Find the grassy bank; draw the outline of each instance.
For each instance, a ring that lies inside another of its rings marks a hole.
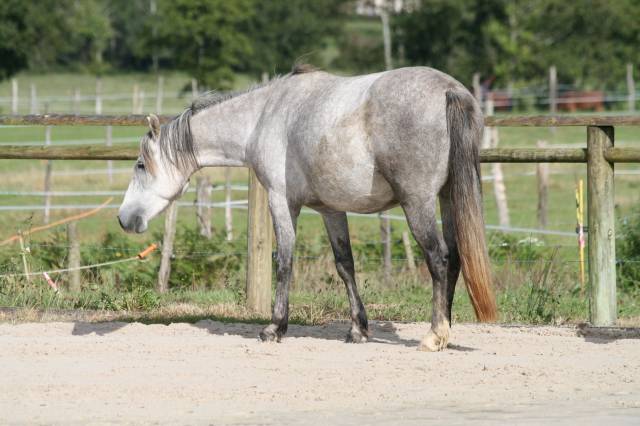
[[[207,317],[244,321],[261,319],[244,308],[245,288],[246,235],[241,234],[232,242],[226,242],[224,233],[218,231],[211,240],[201,237],[193,227],[183,226],[178,231],[170,281],[171,290],[164,295],[154,291],[159,260],[157,254],[148,260],[123,263],[107,268],[82,272],[83,291],[75,293],[67,290],[68,275],[52,275],[62,290],[54,292],[40,275],[28,281],[20,277],[0,278],[0,306],[54,311],[63,310],[101,311],[98,317],[158,321],[164,318],[168,321]],[[550,246],[540,242],[518,240],[503,234],[493,233],[490,239],[490,251],[501,322],[556,324],[583,322],[589,317],[587,297],[579,282],[578,265],[572,259],[571,251],[561,246]],[[372,241],[353,241],[360,292],[371,319],[402,321],[428,321],[430,317],[431,288],[429,275],[423,261],[418,261],[416,272],[410,271],[400,244],[394,244],[393,274],[390,282],[384,282],[381,266],[381,251],[372,228],[368,236]],[[343,284],[335,271],[325,236],[314,234],[301,238],[297,247],[291,297],[291,321],[304,324],[320,324],[332,320],[349,318],[349,307]],[[101,244],[82,246],[82,264],[92,264],[111,259],[122,259],[135,255],[141,246],[119,233],[107,235]],[[45,244],[32,245],[28,260],[33,271],[63,267],[67,249],[61,233]],[[637,289],[631,286],[620,288],[618,299],[620,315],[623,320],[640,317],[640,301]],[[454,320],[461,322],[473,321],[475,317],[461,279],[455,299]],[[22,265],[20,256],[4,250],[1,259],[4,272],[21,272]]]

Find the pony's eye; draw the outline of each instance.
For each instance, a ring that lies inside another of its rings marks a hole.
[[[136,164],[136,168],[139,170],[145,170],[145,166],[143,162],[139,161]]]

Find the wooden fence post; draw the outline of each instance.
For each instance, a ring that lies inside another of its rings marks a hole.
[[[143,114],[144,108],[145,97],[145,93],[143,89],[142,88],[139,92],[138,97],[138,107],[137,114]]]
[[[198,176],[196,180],[196,216],[200,231],[200,235],[210,239],[212,235],[211,222],[211,208],[207,205],[210,203],[211,193],[211,185],[208,176]]]
[[[545,229],[548,223],[548,191],[549,169],[549,165],[546,163],[536,163],[536,169],[538,196],[537,217],[539,228]],[[537,148],[543,149],[546,148],[546,142],[541,140],[537,141]]]
[[[474,96],[479,103],[482,109],[483,106],[482,91],[482,90],[480,82],[480,73],[477,72],[473,74],[473,76],[472,83]]]
[[[13,115],[17,115],[18,113],[18,106],[19,102],[18,93],[18,83],[16,79],[15,78],[11,80],[12,93],[11,100],[11,111]]]
[[[155,112],[157,115],[161,115],[162,113],[163,100],[164,90],[163,91],[164,85],[164,77],[162,76],[158,76],[157,84],[156,105]]]
[[[492,139],[492,128],[485,125],[483,135],[483,139],[481,143],[481,148],[484,149],[491,148],[492,142],[491,137]],[[485,117],[493,116],[494,112],[494,103],[493,99],[486,99],[484,106],[484,113]]]
[[[383,46],[385,65],[386,70],[391,70],[393,67],[392,63],[391,40],[391,34],[389,22],[389,12],[386,5],[383,5],[379,10],[380,19],[381,19],[383,38]]]
[[[102,113],[102,85],[101,78],[97,76],[96,80],[95,107],[95,111],[96,115],[101,115]]]
[[[81,256],[80,253],[80,245],[77,233],[77,222],[73,221],[67,224],[67,233],[68,255],[68,268],[79,268]],[[81,290],[81,270],[74,270],[69,272],[69,291],[78,292]]]
[[[192,99],[195,100],[198,96],[198,83],[196,79],[194,78],[191,79],[191,83]]]
[[[248,222],[248,251],[246,291],[248,308],[264,316],[269,316],[271,309],[272,256],[272,225],[268,203],[268,194],[259,181],[254,171],[250,168],[248,203],[249,201]]]
[[[499,224],[504,227],[510,227],[510,221],[507,196],[502,169],[502,164],[497,162],[492,164],[492,169],[495,197],[498,210]],[[491,148],[497,148],[499,143],[499,137],[498,130],[495,126],[492,130],[492,139]]]
[[[106,147],[111,147],[113,142],[112,137],[112,126],[106,126],[105,143]],[[113,182],[113,161],[111,160],[107,160],[107,170],[108,182],[111,183]]]
[[[168,284],[171,268],[171,259],[173,252],[173,246],[176,229],[177,214],[178,206],[176,201],[172,201],[165,212],[165,228],[163,238],[161,256],[161,262],[158,274],[157,292],[164,293],[168,291]]]
[[[557,80],[557,71],[555,65],[550,67],[549,72],[549,100],[548,98],[549,103],[550,113],[555,115],[557,112],[557,99],[558,95]]]
[[[493,180],[494,193],[498,214],[499,224],[507,228],[510,224],[509,214],[507,198],[501,164],[497,162],[491,165]],[[485,127],[482,145],[483,148],[497,148],[499,144],[499,135],[497,127]],[[494,103],[493,99],[486,99],[485,104],[485,116],[492,116],[494,112]]]
[[[390,220],[387,216],[386,212],[379,212],[380,226],[380,236],[383,249],[383,269],[384,279],[387,283],[390,279],[392,266],[391,261],[391,224]],[[391,32],[389,26],[389,14],[388,5],[384,4],[379,10],[382,27],[385,66],[386,70],[390,70],[393,68],[391,46]]]
[[[628,92],[628,110],[631,112],[635,111],[636,95],[634,78],[633,77],[633,66],[630,62],[626,67],[626,80]]]
[[[415,265],[414,257],[410,239],[409,235],[407,231],[402,231],[402,239],[405,251],[406,256],[407,264],[409,271],[414,272],[416,268]]]
[[[38,114],[39,112],[38,107],[37,92],[35,84],[32,83],[30,86],[30,114]]]
[[[50,215],[51,197],[52,177],[52,172],[53,160],[47,160],[45,172],[44,187],[45,198],[44,209],[44,223],[47,224],[49,223]],[[45,146],[51,146],[51,130],[52,126],[45,126]]]
[[[605,159],[605,151],[614,146],[614,128],[609,126],[589,126],[587,130],[587,144],[588,150],[587,161],[588,227],[588,248],[589,280],[591,296],[590,301],[590,319],[592,324],[596,326],[609,326],[615,324],[617,315],[616,298],[615,220],[614,215],[614,165]]]
[[[80,110],[81,94],[80,90],[77,88],[74,89],[73,98],[73,104],[72,108],[75,115],[80,114]]]
[[[391,277],[392,264],[391,253],[391,224],[386,212],[379,213],[380,225],[380,234],[381,242],[383,250],[383,273],[385,282],[389,281]]]
[[[231,203],[232,194],[231,187],[231,169],[227,166],[224,171],[225,179],[225,220],[226,240],[230,242],[233,238],[233,221]]]
[[[132,114],[137,114],[138,109],[138,105],[139,87],[137,83],[133,85],[132,94]]]

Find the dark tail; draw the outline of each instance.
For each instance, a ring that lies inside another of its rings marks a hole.
[[[492,288],[490,268],[485,238],[481,188],[479,157],[479,144],[483,128],[482,115],[475,106],[475,101],[469,93],[460,89],[451,89],[446,91],[446,114],[450,143],[449,185],[451,193],[453,220],[464,279],[477,319],[482,322],[491,322],[496,320],[497,308]]]

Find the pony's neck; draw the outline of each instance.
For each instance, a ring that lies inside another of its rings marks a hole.
[[[208,107],[192,116],[190,122],[193,141],[197,154],[198,165],[202,167],[215,166],[246,166],[246,148],[250,138],[257,124],[272,89],[270,84],[247,92]]]

